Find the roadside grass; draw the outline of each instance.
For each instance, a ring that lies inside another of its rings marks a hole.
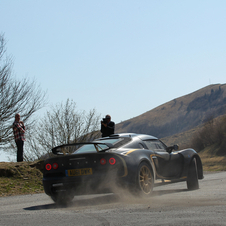
[[[42,173],[40,169],[39,169],[41,165],[42,165],[40,161],[32,163],[27,162],[17,163],[7,163],[1,162],[0,165],[0,197],[27,194],[32,194],[45,192],[43,191],[42,178]]]
[[[226,171],[226,155],[219,155],[215,154],[218,153],[219,149],[223,149],[218,145],[213,145],[207,147],[198,153],[201,158],[203,166],[203,170],[206,171]]]
[[[226,171],[226,157],[224,156],[208,156],[210,155],[200,153],[199,155],[200,155],[203,165],[203,170],[206,171]]]
[[[1,177],[0,180],[0,195],[1,197],[5,196],[20,195],[25,194],[29,194],[42,193],[43,191],[43,187],[41,181],[35,181],[31,180],[27,181],[23,179],[19,178],[9,178]]]

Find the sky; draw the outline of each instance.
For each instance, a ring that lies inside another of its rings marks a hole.
[[[88,111],[94,108],[103,117],[107,114],[111,115],[112,119],[116,124],[140,115],[164,103],[195,91],[211,84],[226,83],[226,0],[220,0],[124,0],[94,0],[41,0],[37,1],[25,0],[0,0],[0,33],[4,35],[6,41],[7,55],[11,56],[14,62],[13,71],[16,79],[28,78],[36,81],[43,91],[47,91],[47,106],[39,112],[40,118],[52,106],[59,103],[65,103],[68,98],[76,102],[77,110],[83,110]]]

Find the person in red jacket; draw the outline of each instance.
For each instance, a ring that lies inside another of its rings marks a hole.
[[[20,114],[17,113],[15,116],[15,120],[13,124],[13,130],[15,142],[17,146],[17,162],[22,162],[23,160],[23,149],[25,138],[25,129],[26,131],[23,121],[20,121]]]

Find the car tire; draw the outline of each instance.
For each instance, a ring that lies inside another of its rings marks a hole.
[[[194,190],[199,189],[198,175],[197,168],[196,160],[197,159],[193,158],[189,166],[187,178],[187,186],[188,190]]]
[[[154,184],[154,179],[153,174],[151,168],[146,162],[142,162],[139,166],[138,168],[137,179],[137,188],[138,194],[148,196],[146,195],[150,195],[152,193]]]
[[[69,203],[73,200],[74,196],[75,195],[70,194],[66,194],[66,192],[60,192],[62,193],[58,193],[51,196],[51,199],[56,203],[62,205],[68,204]]]

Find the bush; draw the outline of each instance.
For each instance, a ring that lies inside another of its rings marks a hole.
[[[222,117],[224,118],[216,119],[211,119],[205,123],[202,129],[196,133],[195,134],[192,140],[192,145],[198,152],[202,150],[207,147],[214,145],[217,145],[219,148],[216,154],[221,155],[225,155],[226,153],[226,116]]]

